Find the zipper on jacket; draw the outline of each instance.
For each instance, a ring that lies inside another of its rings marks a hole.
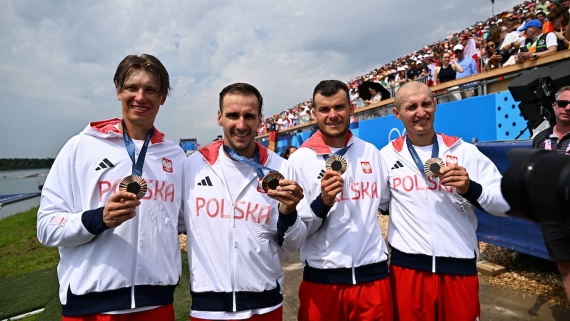
[[[136,211],[135,217],[134,240],[134,257],[132,270],[132,274],[131,297],[131,307],[133,310],[136,306],[135,297],[135,289],[136,273],[136,269],[138,258],[138,236],[139,214],[139,209],[137,206]]]
[[[354,239],[356,238],[355,233],[351,233],[351,246],[352,248],[351,261],[352,268],[351,266],[352,279],[353,285],[356,285],[355,268],[355,241]],[[353,181],[352,178],[350,171],[347,171],[348,184],[347,191],[351,188],[351,185]],[[347,200],[347,205],[345,206],[349,207],[349,206],[354,208],[353,204],[351,204],[352,200]],[[351,218],[350,223],[351,225],[354,224],[352,216],[352,210],[351,212],[349,208],[349,213]],[[343,187],[343,189],[342,193],[344,193],[344,188],[346,187],[346,183]],[[355,226],[351,226],[351,231],[354,227]]]
[[[232,311],[235,312],[237,311],[236,295],[236,281],[235,262],[234,253],[237,248],[237,244],[235,244],[234,234],[235,226],[235,212],[236,202],[232,197],[229,189],[229,185],[225,176],[223,165],[220,165],[221,175],[210,165],[210,167],[215,174],[226,184],[224,184],[226,195],[231,201],[230,228],[230,252],[231,250],[230,259],[231,280],[232,294]],[[243,193],[251,183],[252,180],[258,180],[254,170],[253,176],[250,180],[238,194],[236,200],[239,200]]]
[[[234,235],[234,230],[233,226],[230,230],[231,254],[230,258],[231,262],[230,261],[231,272],[232,294],[232,311],[235,312],[237,311],[236,302],[236,295],[235,274],[235,270],[234,253],[236,248],[235,244]],[[233,217],[234,213],[235,203],[232,202],[232,223],[235,227],[235,222],[233,222]]]

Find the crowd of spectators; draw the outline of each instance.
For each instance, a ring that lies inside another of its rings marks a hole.
[[[524,2],[515,6],[512,10],[501,13],[484,21],[480,21],[462,31],[450,34],[444,39],[431,44],[353,79],[347,82],[351,101],[357,109],[389,98],[370,88],[369,99],[365,100],[360,97],[359,86],[366,81],[379,83],[386,88],[392,97],[403,83],[411,81],[421,81],[431,86],[529,60],[544,57],[569,48],[570,30],[566,36],[565,31],[570,22],[570,0],[538,0]],[[258,131],[260,135],[310,122],[312,118],[310,110],[313,101],[307,100],[264,121]],[[471,97],[475,90],[465,90],[448,99],[452,100]]]

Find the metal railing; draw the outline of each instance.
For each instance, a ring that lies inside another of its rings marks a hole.
[[[472,91],[479,96],[488,94],[489,85],[518,77],[522,71],[536,68],[565,60],[570,59],[570,50],[557,53],[553,55],[538,59],[494,69],[464,78],[451,81],[430,87],[438,104],[461,99],[466,99]],[[391,115],[394,104],[394,99],[392,94],[392,98],[364,107],[356,109],[354,117],[355,121],[359,121]],[[285,134],[295,132],[303,132],[312,130],[316,128],[316,122],[313,120],[308,123],[302,124],[278,131],[279,134]],[[262,140],[267,139],[268,133],[257,137]],[[394,94],[400,88],[392,88]]]

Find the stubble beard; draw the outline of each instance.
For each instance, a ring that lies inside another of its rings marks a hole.
[[[327,136],[331,138],[336,138],[341,137],[347,133],[349,128],[349,124],[346,124],[343,122],[344,129],[343,130],[338,132],[339,133],[332,133],[328,131],[324,128],[321,128],[319,125],[319,129],[323,135]],[[326,127],[326,126],[327,125],[323,126]]]

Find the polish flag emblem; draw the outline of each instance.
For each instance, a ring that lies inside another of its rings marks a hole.
[[[362,163],[361,161],[361,165],[364,173],[369,174],[373,173],[372,172],[372,168],[370,163],[368,162],[363,161]]]
[[[458,164],[458,158],[454,156],[450,155],[447,155],[446,158],[446,166],[457,166]]]
[[[163,170],[166,172],[171,173],[173,172],[172,161],[166,158],[163,158],[162,161]]]

